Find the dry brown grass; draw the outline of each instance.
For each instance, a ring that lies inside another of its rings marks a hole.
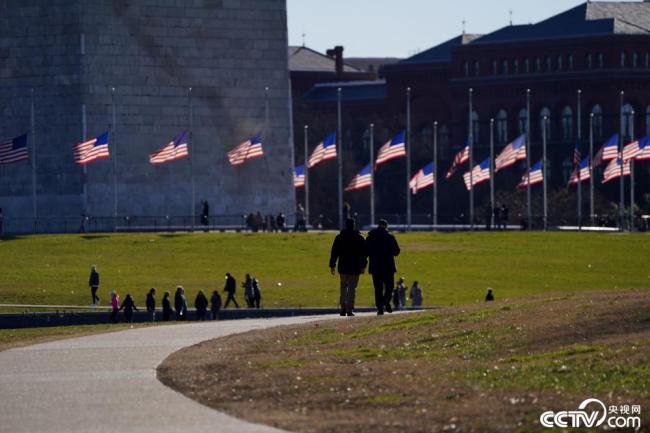
[[[301,432],[430,432],[447,431],[486,432],[539,431],[538,417],[544,410],[571,410],[588,397],[600,398],[607,404],[639,404],[646,412],[650,406],[650,290],[619,290],[598,293],[545,296],[453,308],[436,312],[328,321],[302,326],[279,327],[210,341],[179,351],[161,363],[157,375],[166,384],[206,405],[252,421]],[[646,430],[649,417],[642,412]]]

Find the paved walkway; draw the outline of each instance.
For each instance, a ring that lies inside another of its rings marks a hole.
[[[199,404],[163,385],[156,378],[156,368],[168,355],[181,348],[212,338],[285,324],[299,324],[321,319],[334,319],[332,315],[327,316],[211,322],[136,329],[63,340],[0,352],[0,432],[59,433],[132,433],[200,432],[277,433],[281,430],[242,421]]]

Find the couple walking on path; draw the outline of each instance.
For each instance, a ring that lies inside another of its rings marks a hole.
[[[378,315],[383,315],[385,311],[392,313],[391,302],[396,270],[394,257],[399,256],[400,248],[395,238],[388,230],[388,222],[383,219],[379,220],[378,227],[370,231],[366,240],[356,228],[355,219],[347,219],[345,227],[336,237],[332,246],[329,264],[331,274],[334,275],[337,268],[340,276],[340,316],[354,316],[353,312],[357,287],[360,275],[364,273],[369,261],[369,272],[372,276],[375,295],[375,302]]]

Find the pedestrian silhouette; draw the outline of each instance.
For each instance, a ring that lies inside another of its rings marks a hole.
[[[211,304],[211,306],[212,320],[216,320],[218,318],[218,314],[221,308],[222,304],[222,299],[218,291],[219,290],[214,290],[210,300]]]
[[[146,307],[147,311],[150,315],[152,323],[153,322],[155,322],[156,316],[155,308],[156,310],[155,297],[156,290],[155,288],[151,288],[147,294],[146,299]]]
[[[375,302],[378,315],[383,315],[385,311],[392,312],[392,308],[390,304],[394,282],[394,274],[397,271],[394,258],[399,255],[400,249],[395,237],[388,231],[388,222],[384,219],[380,219],[377,228],[370,231],[366,239],[366,249],[369,260],[369,271],[372,275],[373,283],[375,294]]]
[[[363,273],[367,264],[364,238],[359,231],[355,229],[355,220],[348,218],[345,223],[345,227],[336,237],[332,245],[329,265],[331,274],[334,275],[337,268],[337,261],[340,280],[340,316],[353,316],[355,302],[356,290],[359,279],[359,275]]]
[[[163,321],[167,321],[171,320],[171,317],[173,313],[173,310],[171,306],[170,295],[170,294],[167,290],[163,296],[162,303]]]
[[[133,311],[139,311],[135,304],[130,294],[127,294],[126,297],[120,306],[120,310],[124,310],[124,317],[126,322],[131,323],[133,316]]]
[[[99,274],[96,269],[96,265],[92,264],[89,279],[89,285],[91,292],[92,306],[96,306],[100,302],[100,298],[96,295],[99,287],[100,282],[100,278]]]
[[[228,307],[229,303],[232,301],[237,309],[239,306],[235,298],[236,286],[236,281],[234,277],[230,273],[226,273],[226,279],[224,288],[224,292],[228,294],[227,295],[226,301],[223,307],[224,309]]]
[[[494,297],[492,289],[488,289],[487,292],[485,299],[486,302],[494,301]]]
[[[195,299],[195,305],[197,320],[205,320],[207,311],[208,303],[208,299],[200,289]]]

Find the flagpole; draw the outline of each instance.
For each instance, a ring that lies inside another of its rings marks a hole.
[[[33,217],[36,223],[37,213],[37,203],[36,180],[36,169],[37,161],[36,163],[37,153],[36,142],[35,119],[34,92],[33,87],[30,91],[31,98],[30,107],[30,121],[31,125],[32,147],[32,197],[33,213]]]
[[[594,113],[590,113],[589,130],[590,141],[589,146],[589,162],[590,184],[590,211],[591,225],[594,226],[595,225],[594,204],[594,174],[593,170],[594,166],[593,155],[593,146],[594,138],[593,129]]]
[[[542,134],[543,154],[542,158],[543,180],[543,228],[545,232],[548,227],[548,220],[547,197],[547,137],[546,133],[548,120],[549,122],[548,116],[544,116],[544,126],[542,129]]]
[[[264,90],[265,90],[265,118],[264,131],[263,138],[260,137],[264,145],[268,141],[270,141],[266,139],[271,136],[269,125],[270,125],[269,120],[270,107],[269,94],[270,89],[267,85]],[[267,175],[270,178],[270,168],[268,158],[264,158]],[[268,184],[265,189],[266,193],[266,201],[268,207],[270,193]],[[310,224],[309,223],[309,219],[306,211],[305,216],[306,225]]]
[[[634,231],[634,210],[635,202],[634,193],[635,189],[634,168],[634,162],[635,160],[633,156],[629,161],[630,167],[630,217],[630,232]],[[631,125],[631,132],[630,142],[634,141],[635,134],[634,129],[634,122],[635,112],[634,109],[631,113],[632,118]]]
[[[306,221],[309,221],[309,176],[308,171],[309,173],[308,164],[308,132],[309,126],[304,124],[304,168],[305,184],[304,188],[305,196],[305,215]]]
[[[190,162],[191,191],[191,228],[194,232],[195,224],[195,183],[194,174],[193,167],[194,169],[193,157],[194,153],[192,132],[193,126],[193,110],[192,91],[192,87],[188,87],[188,92],[189,118],[189,124],[188,145],[190,156],[189,160]]]
[[[581,231],[582,229],[582,188],[581,169],[580,165],[582,157],[577,161],[577,165],[576,169],[578,170],[577,177],[578,181],[577,190],[577,214],[578,230]],[[577,138],[578,142],[577,145],[579,151],[581,142],[581,98],[582,90],[579,89],[577,92]]]
[[[83,210],[84,220],[87,216],[88,204],[88,196],[87,173],[87,164],[83,164]],[[82,103],[81,109],[82,113],[82,137],[81,142],[85,141],[87,136],[87,128],[86,109],[86,105]],[[85,225],[85,219],[84,221],[84,227]]]
[[[623,116],[624,91],[620,91],[620,119],[619,148],[619,157],[621,161],[620,169],[619,192],[619,215],[620,231],[624,231],[624,177],[623,148],[624,119]]]
[[[114,86],[111,89],[112,117],[112,134],[113,156],[112,154],[113,162],[113,172],[114,204],[113,214],[114,220],[113,222],[115,226],[117,225],[118,197],[117,174],[117,153],[116,118],[115,91]]]
[[[490,228],[492,229],[494,226],[494,177],[494,120],[492,117],[490,120]]]
[[[473,88],[470,87],[468,97],[469,95],[469,132],[468,136],[469,148],[469,169],[470,177],[469,212],[469,216],[470,230],[474,230],[474,211],[473,168],[473,126],[472,122],[473,102]]]
[[[407,227],[410,232],[411,229],[412,216],[411,213],[411,195],[409,186],[411,171],[411,129],[411,89],[409,86],[406,90],[406,151],[407,155],[406,182],[406,195],[407,217]]]
[[[437,151],[438,127],[438,122],[434,120],[433,129],[433,178],[434,182],[433,187],[433,230],[435,230],[438,223],[438,193],[437,189],[438,183],[437,169],[438,161]]]
[[[374,123],[370,123],[370,143],[369,147],[370,159],[370,176],[371,180],[370,189],[370,227],[375,223],[375,203],[374,172]]]
[[[338,204],[339,228],[343,228],[343,179],[342,181],[343,161],[342,136],[342,111],[341,102],[342,90],[339,86],[337,90],[337,146],[338,180]]]
[[[527,187],[527,229],[531,231],[532,225],[532,217],[531,196],[530,173],[531,166],[530,162],[531,144],[530,121],[531,116],[530,97],[531,92],[528,88],[526,92],[527,114],[527,118],[526,139],[527,149],[526,156],[528,173],[527,174],[528,178]]]

